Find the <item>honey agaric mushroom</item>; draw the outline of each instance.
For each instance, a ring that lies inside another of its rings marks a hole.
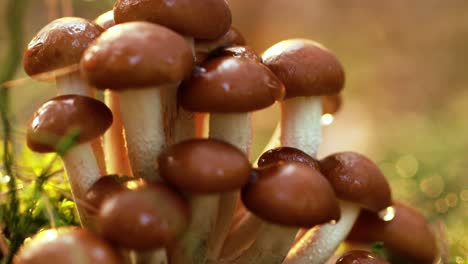
[[[343,89],[344,83],[344,72],[342,66],[335,56],[326,48],[315,42],[303,39],[290,39],[278,43],[266,50],[262,56],[264,62],[278,77],[284,84],[286,88],[286,96],[281,105],[281,145],[293,147],[300,149],[315,158],[321,139],[321,119],[322,115],[321,96],[331,94],[337,94]]]
[[[393,206],[395,217],[389,221],[384,221],[377,215],[371,212],[366,211],[362,211],[357,220],[347,239],[347,241],[372,243],[376,241],[382,241],[387,250],[414,263],[429,264],[434,262],[438,255],[438,251],[435,237],[429,225],[422,214],[416,210],[400,202],[396,202]]]
[[[110,128],[104,135],[104,154],[107,165],[107,173],[112,174],[127,175],[131,176],[132,174],[130,163],[125,144],[123,125],[118,92],[107,89],[104,92],[104,103],[112,110],[114,121]],[[97,24],[106,30],[115,25],[115,23],[112,10],[101,15],[95,19],[95,23]]]
[[[58,152],[63,161],[65,169],[69,179],[72,191],[80,217],[83,226],[92,228],[92,223],[88,213],[80,202],[84,200],[87,191],[98,179],[101,175],[99,169],[90,141],[102,135],[110,126],[112,122],[112,112],[101,102],[89,97],[77,95],[63,95],[51,99],[44,103],[34,114],[29,125],[27,132],[27,144],[30,149],[36,152],[44,153],[49,152]],[[73,137],[74,142],[69,148],[63,149],[64,140],[71,139],[68,137]]]
[[[193,217],[188,230],[171,255],[171,262],[176,263],[204,263],[207,257],[208,238],[212,235],[218,215],[218,210],[223,208],[219,206],[219,193],[239,190],[248,180],[250,173],[251,166],[245,155],[238,149],[230,144],[215,139],[191,139],[167,148],[160,156],[158,162],[161,176],[170,184],[183,191],[191,194],[190,198]]]
[[[225,0],[201,0],[193,1],[183,0],[161,1],[127,0],[119,0],[115,2],[114,11],[115,21],[118,23],[133,21],[146,21],[162,25],[171,29],[184,36],[192,49],[193,57],[195,57],[194,42],[194,38],[209,39],[217,39],[224,35],[230,28],[232,19],[229,7]],[[177,90],[179,83],[174,83],[172,87],[165,92],[165,111],[167,114],[168,129],[167,134],[174,138],[168,138],[175,143],[191,138],[195,137],[195,119],[193,113],[186,111],[178,106],[177,101]]]
[[[190,210],[186,201],[177,193],[161,183],[152,183],[133,190],[127,190],[119,192],[110,198],[106,199],[102,205],[99,213],[98,220],[101,235],[118,246],[123,248],[136,250],[142,253],[158,249],[172,247],[175,243],[185,231],[190,221]],[[146,256],[142,254],[139,256]]]
[[[390,264],[390,263],[379,257],[374,255],[369,252],[360,250],[354,250],[344,253],[336,262],[336,264]]]
[[[113,175],[106,175],[98,179],[88,190],[85,196],[85,202],[92,207],[91,210],[92,210],[91,214],[97,214],[101,205],[106,199],[111,197],[117,193],[126,190],[125,182],[129,181],[133,178],[123,176]]]
[[[154,166],[154,162],[166,143],[162,110],[160,95],[161,89],[168,89],[165,85],[182,80],[186,76],[190,74],[193,62],[190,48],[182,37],[176,33],[162,26],[145,22],[131,22],[114,26],[105,31],[86,51],[81,62],[82,71],[89,82],[98,88],[117,90],[119,94],[129,157],[134,176],[152,181],[159,180]]]
[[[236,146],[249,156],[252,136],[251,125],[251,112],[270,106],[277,100],[283,99],[284,89],[282,84],[272,72],[255,58],[249,49],[244,49],[240,54],[235,52],[225,56],[217,57],[203,63],[199,69],[195,71],[191,78],[184,82],[179,91],[179,101],[181,106],[193,112],[210,112],[209,137],[226,141]],[[221,194],[220,206],[222,209],[214,236],[210,241],[210,246],[215,247],[210,255],[215,258],[219,255],[222,248],[222,243],[228,234],[232,221],[238,197],[238,191]],[[246,54],[241,53],[246,50]]]
[[[121,264],[123,260],[114,248],[104,240],[96,235],[87,230],[73,227],[64,227],[57,229],[51,229],[42,231],[36,235],[28,242],[26,242],[16,254],[13,260],[13,264],[47,264],[51,263],[60,264],[75,264],[73,263],[88,264],[96,263],[105,264]]]
[[[65,17],[52,21],[40,30],[28,45],[24,52],[23,65],[25,72],[33,78],[44,80],[50,79],[50,76],[54,76],[58,93],[58,95],[71,94],[76,94],[94,97],[94,88],[92,88],[85,82],[80,74],[78,67],[82,55],[91,42],[99,36],[104,30],[98,25],[85,19],[76,17]],[[100,137],[93,142],[93,150],[96,155],[101,174],[106,174],[106,169],[102,143]]]
[[[322,225],[316,230],[312,230],[306,233],[293,247],[284,263],[287,264],[308,264],[323,263],[331,257],[341,242],[345,239],[359,215],[361,208],[372,211],[376,213],[383,211],[392,205],[392,199],[389,185],[385,177],[379,169],[371,160],[360,154],[353,152],[341,152],[328,156],[320,161],[320,168],[322,173],[331,184],[337,196],[340,200],[341,214],[340,220],[335,224],[326,224]]]
[[[265,221],[256,240],[242,255],[234,259],[231,263],[248,264],[273,264],[282,263],[287,255],[290,246],[295,238],[289,234],[296,233],[298,227],[310,227],[330,221],[339,219],[340,215],[338,203],[332,188],[320,171],[316,170],[305,164],[296,162],[279,162],[279,163],[257,169],[246,186],[242,190],[242,200],[245,206],[253,213]]]

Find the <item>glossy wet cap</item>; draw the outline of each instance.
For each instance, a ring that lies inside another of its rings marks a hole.
[[[87,192],[85,198],[85,202],[94,209],[91,213],[96,213],[102,205],[103,201],[107,199],[120,192],[129,189],[125,185],[126,182],[131,180],[132,178],[127,176],[109,175],[105,175],[107,176],[100,177],[91,187]]]
[[[354,250],[345,253],[337,260],[336,264],[390,264],[390,263],[379,257],[374,255],[369,252],[360,250]]]
[[[256,52],[254,49],[248,46],[229,46],[231,47],[227,47],[219,49],[213,52],[208,55],[208,59],[213,59],[217,57],[227,56],[232,57],[239,58],[243,58],[250,59],[257,62],[261,63],[261,58]]]
[[[179,189],[187,192],[198,193],[216,193],[240,189],[248,180],[250,174],[251,166],[247,158],[243,152],[231,144],[219,140],[211,139],[191,139],[171,146],[166,149],[159,155],[158,162],[159,170],[161,175],[165,180]]]
[[[225,0],[163,0],[117,0],[114,7],[115,22],[120,23],[134,21],[146,21],[162,25],[171,29],[183,35],[206,39],[215,39],[224,35],[229,29],[231,25],[231,12]]]
[[[111,27],[114,26],[115,26],[114,15],[113,10],[111,10],[109,11],[104,13],[97,17],[94,21],[95,23],[101,27],[106,30]]]
[[[106,241],[87,230],[73,227],[65,227],[67,228],[52,229],[41,232],[35,236],[30,241],[25,243],[13,259],[13,264],[47,264],[51,263],[58,264],[98,263],[105,264],[119,264],[123,263],[120,256]]]
[[[325,114],[332,114],[332,115],[336,113],[341,109],[342,105],[342,98],[341,94],[335,94],[337,95],[332,95],[322,96],[322,113]]]
[[[162,26],[145,22],[132,22],[114,26],[105,31],[85,52],[81,61],[81,71],[90,83],[98,88],[123,89],[144,88],[182,80],[192,71],[193,59],[191,49],[182,36]]]
[[[108,199],[102,204],[98,219],[98,224],[100,228],[102,236],[119,246],[124,248],[138,250],[150,250],[173,245],[186,229],[190,221],[190,210],[186,201],[180,195],[161,183],[152,183],[144,187],[133,190],[127,190],[119,193]]]
[[[179,93],[179,102],[181,106],[190,111],[197,112],[228,113],[238,113],[249,112],[265,108],[271,105],[277,100],[281,100],[284,95],[284,86],[274,74],[266,67],[257,61],[246,58],[238,58],[230,56],[224,56],[215,58],[204,63],[200,67],[195,69],[190,79],[184,82],[180,88]]]
[[[112,125],[112,115],[111,111],[105,104],[98,100],[89,97],[78,95],[62,95],[51,99],[44,103],[32,116],[27,132],[27,144],[30,149],[36,152],[52,152],[56,151],[64,137],[73,137],[75,144],[85,143],[102,135]]]
[[[320,161],[320,167],[322,174],[326,177],[333,187],[338,198],[344,200],[355,203],[366,209],[376,212],[383,210],[392,204],[391,190],[387,180],[376,164],[366,157],[360,154],[353,152],[343,152],[333,154],[325,158]]]
[[[261,167],[275,164],[282,161],[285,162],[297,162],[305,164],[316,170],[320,170],[318,161],[304,152],[296,148],[290,147],[281,147],[272,149],[265,152],[260,156],[258,162],[258,166]]]
[[[210,53],[218,49],[222,49],[223,48],[232,46],[245,45],[246,43],[245,39],[241,33],[235,28],[231,27],[226,34],[219,38],[213,40],[203,39],[195,39],[194,44],[196,55],[196,60],[198,64],[204,61],[208,55]]]
[[[262,57],[264,62],[278,77],[284,84],[286,88],[286,98],[302,96],[315,96],[337,94],[343,89],[345,77],[343,67],[334,54],[321,45],[313,41],[304,39],[292,39],[278,42],[263,53]]]
[[[23,63],[24,69],[27,74],[31,76],[60,69],[66,67],[79,63],[83,53],[93,40],[97,38],[103,31],[101,27],[92,22],[82,18],[72,17],[65,17],[53,21],[40,30],[28,45],[24,52]]]
[[[361,211],[359,216],[348,237],[348,240],[355,241],[372,243],[376,241],[382,241],[386,249],[393,253],[412,261],[411,263],[429,264],[434,263],[438,253],[435,237],[428,223],[425,219],[423,215],[416,210],[397,201],[393,206],[395,217],[389,221],[384,221],[375,214],[367,211]]]
[[[242,190],[242,200],[245,206],[252,212],[265,220],[279,224],[291,226],[310,227],[333,220],[338,220],[340,216],[340,211],[337,200],[330,185],[318,170],[313,169],[307,165],[296,162],[281,162],[276,165],[267,166],[255,170],[249,182]]]

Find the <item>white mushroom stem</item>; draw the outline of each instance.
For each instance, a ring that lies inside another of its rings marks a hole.
[[[314,230],[308,231],[294,246],[289,253],[284,263],[285,264],[323,264],[332,256],[342,241],[344,241],[354,224],[360,212],[360,207],[356,204],[340,200],[341,217],[339,221],[334,224],[327,224],[321,225]]]
[[[117,92],[110,90],[106,90],[104,93],[105,104],[111,109],[113,116],[113,122],[110,128],[104,133],[104,150],[107,167],[107,173],[110,174],[124,175],[131,176],[132,174],[130,164],[128,158],[124,135],[121,112],[120,107],[119,96]]]
[[[215,194],[211,195],[195,195],[190,198],[192,217],[190,224],[186,232],[171,251],[171,255],[170,259],[172,264],[201,264],[205,263],[207,259],[208,239],[215,226],[216,217],[218,214],[219,195]]]
[[[155,181],[160,180],[155,167],[155,162],[159,154],[166,144],[160,94],[160,89],[165,89],[171,87],[158,86],[160,87],[153,87],[124,90],[120,92],[120,98],[122,117],[124,125],[128,154],[133,174],[136,178],[142,178],[151,181]]]
[[[294,147],[301,150],[314,157],[316,156],[321,140],[321,118],[322,114],[321,97],[317,96],[313,96],[309,97],[302,97],[290,98],[282,102],[281,121],[281,140],[282,146]]]
[[[219,139],[227,142],[237,147],[245,153],[248,158],[250,151],[252,135],[251,120],[251,113],[221,113],[223,114],[210,113],[209,135],[210,138]],[[217,217],[215,229],[213,231],[209,240],[209,258],[215,260],[220,256],[223,244],[229,232],[233,219],[239,194],[238,190],[221,194],[219,204],[220,209]]]
[[[69,180],[73,197],[76,201],[80,200],[81,201],[85,200],[86,193],[93,184],[97,181],[100,176],[99,168],[91,145],[90,143],[84,143],[72,147],[62,156],[63,164]],[[76,206],[79,214],[82,226],[88,228],[93,228],[93,222],[84,205],[76,202]]]

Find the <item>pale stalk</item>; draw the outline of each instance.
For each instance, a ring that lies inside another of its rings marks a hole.
[[[85,200],[86,193],[93,184],[97,181],[100,176],[99,168],[90,143],[84,143],[71,147],[62,157],[64,167],[68,177],[71,188],[72,194],[75,200]],[[79,204],[81,203],[75,202],[78,211],[82,226],[93,229],[94,225],[92,218],[84,206]]]
[[[239,222],[233,226],[226,239],[223,246],[222,253],[222,259],[228,260],[228,261],[236,258],[251,245],[260,231],[264,222],[264,221],[257,217],[247,212]]]
[[[122,117],[120,107],[119,96],[117,92],[110,90],[106,90],[104,93],[104,99],[106,104],[113,113],[113,122],[110,128],[104,133],[104,150],[107,167],[107,173],[121,175],[132,176],[130,164],[127,153],[127,149],[125,143],[124,133],[122,121]]]
[[[195,195],[190,197],[190,201],[192,214],[192,219],[186,232],[173,249],[171,249],[171,264],[204,264],[207,260],[208,239],[215,226],[216,217],[218,214],[219,195],[214,194],[212,195]]]
[[[334,224],[325,224],[321,225],[314,230],[311,230],[304,235],[294,246],[290,251],[284,263],[285,264],[323,264],[332,256],[342,241],[344,241],[354,224],[360,212],[360,207],[356,204],[340,200],[341,217],[339,221]]]
[[[159,154],[166,145],[160,94],[160,89],[166,89],[166,87],[161,86],[157,87],[152,87],[124,90],[120,92],[121,111],[127,145],[128,154],[133,174],[136,177],[151,181],[157,181],[161,179],[157,173],[155,163]]]
[[[209,136],[211,138],[222,140],[235,146],[245,153],[247,157],[249,156],[252,138],[251,117],[251,113],[222,113],[224,114],[210,113]],[[208,255],[209,259],[214,260],[218,259],[221,254],[222,247],[231,227],[236,207],[237,201],[239,197],[239,191],[234,191],[230,192],[227,192],[220,195],[219,205],[220,209],[217,218],[215,227],[209,239],[209,250]]]

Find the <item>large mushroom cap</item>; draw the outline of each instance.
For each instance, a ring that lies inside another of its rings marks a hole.
[[[169,0],[119,0],[115,3],[114,10],[115,22],[120,23],[132,21],[147,21],[165,26],[181,34],[197,38],[210,39],[215,39],[220,37],[228,31],[231,24],[231,12],[225,0]]]
[[[100,35],[104,31],[101,27],[92,22],[82,18],[72,17],[65,17],[53,21],[40,30],[28,45],[24,53],[23,64],[26,73],[32,76],[43,73],[59,69],[79,63],[83,53],[90,43]]]
[[[337,200],[330,185],[318,170],[313,169],[307,165],[295,162],[281,162],[276,165],[259,168],[254,174],[250,181],[242,190],[242,200],[245,206],[252,212],[265,220],[274,222],[279,224],[306,227],[311,227],[332,220],[337,220],[340,216],[340,211]]]
[[[343,89],[345,77],[343,68],[335,55],[321,45],[310,40],[302,39],[290,39],[278,43],[266,50],[262,56],[264,62],[278,77],[284,84],[286,88],[286,98],[301,96],[317,96],[331,94],[337,94]]]
[[[99,237],[84,229],[67,227],[67,228],[52,229],[41,232],[33,237],[31,241],[27,242],[23,246],[15,256],[13,262],[15,264],[47,264],[51,263],[62,264],[92,263],[111,264],[122,264],[122,259],[118,254],[109,244]]]
[[[348,240],[355,241],[372,243],[376,241],[383,241],[384,247],[395,253],[416,263],[427,264],[433,263],[437,256],[438,252],[435,238],[429,225],[422,214],[416,210],[397,201],[393,206],[395,215],[393,219],[389,221],[385,221],[379,218],[376,214],[366,211],[362,211],[348,237]]]
[[[391,264],[386,261],[376,256],[375,256],[369,252],[360,250],[354,250],[345,253],[337,260],[336,264]]]
[[[104,29],[106,30],[111,27],[114,26],[115,26],[114,16],[113,9],[102,14],[95,19],[94,22]]]
[[[135,190],[128,190],[118,193],[112,197],[103,202],[98,218],[98,224],[102,234],[105,238],[122,247],[130,249],[141,250],[148,250],[171,246],[181,235],[185,230],[190,220],[190,211],[187,202],[179,195],[163,184],[159,183],[155,183]]]
[[[162,26],[145,22],[131,22],[113,26],[103,33],[84,53],[81,63],[81,69],[88,81],[98,88],[123,89],[140,88],[159,85],[165,83],[179,81],[190,74],[192,68],[193,60],[191,49],[183,38],[176,33]]]
[[[193,73],[191,78],[182,85],[179,94],[179,101],[182,107],[193,112],[237,113],[255,111],[270,106],[277,100],[282,99],[284,92],[284,87],[275,75],[266,67],[257,61],[244,57],[223,56],[215,58],[204,63]]]
[[[225,142],[213,139],[191,139],[172,146],[163,151],[158,158],[158,164],[161,176],[171,184],[184,191],[198,193],[215,193],[240,189],[248,181],[251,167],[249,162],[244,153],[234,146]]]
[[[391,191],[388,183],[385,177],[376,164],[369,159],[362,155],[354,152],[343,152],[336,153],[325,158],[320,161],[320,168],[322,173],[326,177],[333,187],[338,198],[359,204],[362,207],[377,212],[382,210],[392,205]]]
[[[316,159],[310,156],[304,152],[296,148],[290,147],[281,147],[272,149],[265,152],[260,156],[258,162],[258,166],[261,167],[275,164],[281,161],[286,162],[297,162],[305,164],[316,170],[320,171],[319,163]]]
[[[63,95],[51,99],[44,103],[34,114],[29,125],[27,132],[27,144],[30,149],[37,152],[55,152],[61,141],[64,137],[76,134],[75,143],[78,144],[87,142],[103,134],[109,128],[112,123],[112,114],[105,104],[100,101],[89,97],[77,95]]]

